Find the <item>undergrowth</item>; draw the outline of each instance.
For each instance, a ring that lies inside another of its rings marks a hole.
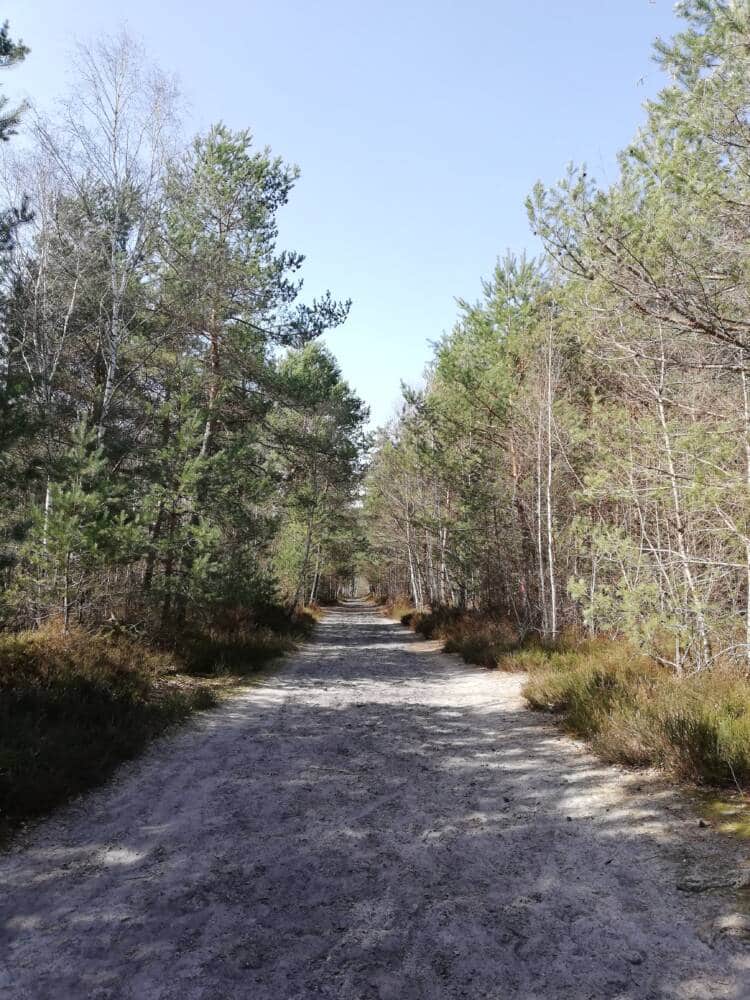
[[[79,793],[104,781],[119,763],[140,753],[148,742],[195,711],[216,705],[219,694],[290,649],[310,632],[314,618],[308,614],[293,618],[270,611],[263,623],[224,623],[209,630],[189,632],[174,640],[145,639],[121,629],[92,633],[78,628],[65,634],[54,624],[39,630],[0,635],[0,842],[24,822],[43,815]]]
[[[466,662],[492,668],[500,666],[504,656],[508,651],[518,648],[519,644],[515,631],[505,619],[488,615],[475,611],[462,611],[458,609],[436,609],[426,612],[414,612],[405,622],[426,638],[443,640],[445,651],[460,654]]]
[[[487,667],[529,673],[522,693],[533,708],[556,713],[567,730],[588,739],[597,753],[608,761],[637,766],[655,766],[700,783],[750,789],[750,677],[728,665],[680,678],[624,642],[601,639],[587,641],[568,636],[551,645],[530,637],[521,643],[506,620],[478,612],[438,609],[427,612],[412,612],[403,621],[428,639],[443,639],[445,651],[459,653],[465,661]]]
[[[530,672],[523,693],[531,706],[561,714],[568,729],[590,739],[596,751],[607,760],[628,764],[657,766],[683,777],[710,784],[750,787],[750,680],[736,669],[721,667],[680,678],[624,645],[612,642],[589,642],[574,650],[525,652],[509,655],[510,666]]]
[[[383,605],[383,612],[390,618],[396,619],[404,624],[408,624],[408,620],[415,610],[408,597],[397,597]]]
[[[318,608],[307,608],[304,612],[289,616],[282,608],[270,607],[246,620],[221,620],[215,625],[198,630],[187,630],[176,639],[173,647],[186,673],[203,677],[228,675],[240,678],[255,673],[273,659],[292,651],[298,643],[308,637],[320,613]]]

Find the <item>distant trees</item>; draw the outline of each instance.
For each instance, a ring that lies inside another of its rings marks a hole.
[[[366,410],[344,381],[332,356],[314,342],[286,357],[279,370],[280,387],[292,404],[275,414],[273,429],[279,467],[289,499],[282,516],[275,566],[293,605],[311,603],[321,596],[335,597],[325,579],[348,580],[352,572],[340,566],[342,541],[352,529],[352,508],[356,499],[354,487],[359,481],[359,471],[366,440],[363,433]],[[355,550],[355,540],[351,535],[344,544],[345,549]]]
[[[301,254],[278,249],[277,215],[292,191],[298,171],[254,145],[251,133],[217,125],[185,147],[180,138],[179,99],[173,82],[148,64],[138,44],[124,34],[78,51],[74,92],[51,118],[29,115],[30,146],[7,157],[5,175],[9,201],[25,191],[30,211],[8,251],[5,264],[0,458],[7,487],[0,502],[4,620],[17,625],[59,616],[63,623],[132,620],[171,632],[240,606],[247,611],[274,600],[296,605],[315,596],[309,570],[334,557],[337,504],[350,505],[360,475],[359,460],[366,410],[347,387],[331,357],[313,342],[327,329],[344,321],[349,307],[327,295],[311,303],[299,302]],[[305,528],[293,547],[294,574],[279,571],[279,541],[295,520]]]
[[[536,188],[529,200],[529,215],[549,254],[541,265],[511,257],[499,264],[479,303],[463,306],[458,325],[436,350],[424,394],[410,397],[398,424],[381,440],[369,478],[368,502],[373,518],[371,575],[383,591],[408,590],[417,604],[472,605],[508,614],[522,634],[530,630],[550,639],[569,626],[627,635],[675,670],[706,667],[723,658],[750,658],[750,435],[748,381],[747,206],[750,195],[750,15],[745,5],[707,0],[681,4],[686,30],[657,46],[657,58],[674,81],[647,107],[647,123],[621,157],[621,179],[607,191],[598,187],[584,170],[571,170],[555,189]]]
[[[438,345],[425,394],[410,397],[399,426],[381,441],[368,481],[368,502],[375,524],[384,526],[372,536],[375,561],[370,574],[381,572],[379,558],[389,564],[396,536],[404,541],[407,573],[395,578],[390,564],[385,571],[392,576],[386,587],[408,589],[418,604],[503,608],[523,633],[533,630],[552,638],[559,630],[559,573],[555,534],[561,488],[569,486],[571,450],[560,425],[567,370],[566,345],[551,334],[556,320],[553,286],[543,267],[532,260],[508,256],[497,266],[479,304],[462,303],[462,317],[453,332]],[[390,521],[390,536],[382,529]]]

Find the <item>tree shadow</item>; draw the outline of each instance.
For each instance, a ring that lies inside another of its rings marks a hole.
[[[725,845],[699,826],[678,794],[655,783],[639,796],[635,777],[602,764],[520,703],[517,679],[471,667],[433,651],[408,632],[359,604],[327,615],[316,640],[269,680],[121,769],[120,780],[65,811],[0,863],[5,896],[0,907],[0,989],[18,998],[141,997],[368,1000],[440,998],[740,998],[750,996],[748,955],[740,942],[713,932],[714,920],[734,907]]]

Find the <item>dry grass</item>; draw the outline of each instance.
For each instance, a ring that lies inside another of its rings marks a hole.
[[[561,714],[568,729],[591,740],[594,749],[607,760],[628,764],[658,766],[682,777],[709,784],[750,787],[750,681],[743,673],[727,668],[718,668],[680,679],[623,644],[610,642],[589,642],[567,651],[525,651],[507,656],[512,665],[530,673],[523,693],[533,707]]]
[[[44,629],[0,636],[0,840],[25,821],[41,816],[73,796],[105,780],[119,763],[138,754],[150,740],[197,710],[213,706],[221,694],[255,673],[272,659],[289,651],[309,632],[313,619],[307,615],[292,620],[281,615],[276,623],[231,625],[211,631],[180,636],[179,640],[159,645],[121,633],[96,633],[74,630],[65,635],[54,624]]]
[[[149,740],[194,711],[214,704],[214,695],[200,684],[173,683],[177,669],[171,655],[142,647],[125,638],[93,635],[78,630],[65,635],[51,627],[37,632],[26,632],[0,637],[0,837],[24,821],[39,816],[83,790],[102,781],[118,763],[138,753]]]
[[[442,639],[445,651],[459,653],[466,662],[511,671],[528,672],[524,694],[531,707],[556,713],[568,730],[591,741],[593,747],[605,760],[636,766],[657,766],[683,778],[711,785],[739,788],[750,788],[750,677],[727,666],[680,679],[625,643],[608,640],[583,640],[570,636],[551,646],[531,638],[520,644],[508,621],[477,612],[461,612],[455,609],[438,609],[428,612],[412,612],[403,620],[427,639]]]
[[[383,606],[383,613],[388,617],[400,621],[404,624],[408,624],[407,620],[414,612],[414,607],[407,596],[395,597],[392,601]]]
[[[456,609],[438,609],[428,612],[416,612],[410,616],[408,624],[427,639],[443,639],[445,651],[457,653],[467,662],[490,668],[499,667],[508,651],[518,648],[519,644],[514,630],[505,619],[484,614],[474,611],[460,611]]]

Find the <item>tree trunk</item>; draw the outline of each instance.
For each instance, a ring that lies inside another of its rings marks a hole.
[[[305,548],[302,565],[298,581],[293,600],[291,604],[291,610],[295,610],[300,604],[305,589],[306,575],[308,566],[312,540],[313,524],[313,519],[311,514],[308,518]]]
[[[741,352],[741,381],[743,401],[745,469],[745,484],[750,497],[750,394],[746,369],[747,353],[743,348]],[[750,668],[750,537],[745,537],[745,579],[746,591],[745,614],[745,655],[746,663]]]
[[[548,342],[546,407],[547,413],[547,463],[546,496],[547,542],[547,555],[550,590],[550,633],[553,640],[557,639],[557,603],[553,541],[552,500],[552,353],[551,332]]]
[[[542,450],[541,427],[541,413],[537,431],[536,493],[536,520],[537,554],[539,584],[541,611],[541,634],[546,637],[548,633],[548,616],[545,572],[543,550],[542,525]]]
[[[689,595],[700,644],[699,668],[707,666],[711,659],[711,648],[702,604],[691,568],[686,539],[686,525],[680,495],[671,437],[668,425],[664,400],[666,361],[662,345],[660,377],[657,395],[657,405],[664,446],[673,504],[678,555],[687,591]]]

